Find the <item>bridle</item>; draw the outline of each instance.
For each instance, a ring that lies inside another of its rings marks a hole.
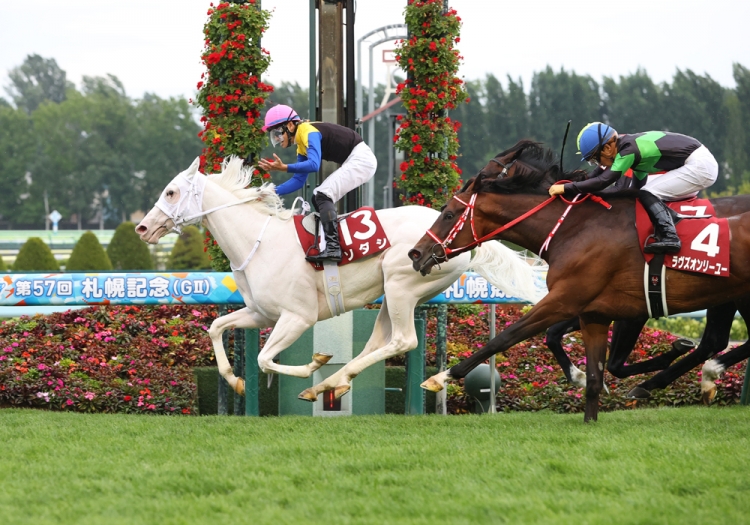
[[[494,162],[502,167],[502,171],[498,174],[497,178],[504,178],[508,176],[508,172],[511,167],[516,163],[517,159],[515,159],[508,163],[507,165],[502,162],[496,158],[492,158],[489,162]]]
[[[206,210],[200,210],[205,189],[206,179],[202,176],[194,175],[189,179],[183,172],[173,179],[172,183],[176,184],[180,191],[180,200],[174,204],[167,202],[163,194],[154,206],[158,208],[168,217],[160,227],[166,228],[166,223],[170,218],[173,222],[172,231],[180,234],[183,226],[199,223],[204,216],[219,210],[258,199],[254,196],[225,204]]]
[[[455,194],[453,198],[465,206],[464,210],[443,241],[430,229],[425,233],[436,242],[431,249],[432,253],[425,263],[432,260],[439,270],[441,262],[445,262],[455,256],[480,246],[484,242],[492,239],[502,232],[512,227],[541,210],[559,197],[568,207],[551,231],[541,249],[546,249],[560,225],[573,205],[579,204],[590,198],[594,201],[610,209],[610,205],[600,197],[589,194],[582,196],[578,195],[571,201],[566,200],[563,195],[552,196],[525,213],[481,237],[477,235],[474,222],[476,202],[479,192],[472,194],[467,202]],[[470,221],[473,240],[465,246],[453,249],[448,246],[463,228],[468,219]],[[442,248],[443,252],[441,256],[436,250],[438,246]],[[570,181],[557,181],[558,185]]]

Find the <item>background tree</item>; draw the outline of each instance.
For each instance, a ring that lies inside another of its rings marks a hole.
[[[8,270],[6,265],[1,256],[0,259],[0,272],[7,272]]]
[[[664,88],[664,124],[662,128],[694,137],[706,146],[716,158],[719,163],[719,177],[710,190],[720,192],[725,190],[728,182],[726,171],[722,169],[725,161],[724,148],[726,136],[727,108],[725,104],[726,90],[709,76],[699,76],[689,70],[683,71],[678,70],[675,74],[671,86]]]
[[[173,177],[186,169],[201,152],[202,144],[197,135],[201,128],[194,119],[187,100],[176,98],[163,99],[155,95],[146,93],[142,99],[136,101],[131,109],[134,124],[131,145],[133,168],[129,181],[136,195],[130,205],[135,209],[148,210],[158,198],[160,193]]]
[[[618,81],[608,77],[604,77],[602,87],[604,103],[604,117],[616,129],[624,133],[631,133],[644,131],[665,129],[664,98],[661,87],[655,84],[644,70],[638,69],[635,73],[628,76],[621,76]]]
[[[47,244],[40,237],[30,237],[20,249],[13,266],[13,272],[40,271],[59,271],[59,265]]]
[[[106,252],[100,243],[96,235],[89,230],[81,236],[76,244],[66,265],[66,271],[110,271],[114,268]]]
[[[135,230],[135,224],[131,222],[123,222],[117,227],[113,236],[107,248],[107,253],[114,269],[123,271],[150,270],[154,268],[153,262],[147,245],[141,241]]]
[[[59,67],[54,58],[47,59],[35,54],[27,56],[22,65],[12,69],[7,73],[11,83],[6,89],[16,107],[24,110],[30,114],[40,106],[42,102],[49,100],[54,103],[59,103],[65,100],[67,90],[73,88],[73,84],[66,79],[66,72]]]
[[[588,123],[602,119],[599,85],[590,76],[579,76],[573,72],[569,73],[562,69],[557,74],[548,66],[544,71],[534,74],[529,95],[530,129],[531,138],[541,142],[554,151],[559,152],[567,123],[571,119],[571,130],[565,150],[564,165],[568,167],[580,165],[580,156],[575,156],[577,132]]]
[[[189,270],[210,269],[211,265],[206,251],[204,251],[203,242],[203,235],[197,227],[191,225],[183,228],[181,233],[170,254],[167,265],[167,269],[172,270]]]
[[[22,109],[15,109],[9,106],[0,106],[0,189],[0,218],[7,221],[18,220],[15,216],[24,199],[28,198],[27,189],[29,185],[27,175],[30,171],[33,161],[37,142],[33,130],[31,118]]]

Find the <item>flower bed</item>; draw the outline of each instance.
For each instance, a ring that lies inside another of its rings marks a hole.
[[[214,366],[214,356],[207,329],[219,313],[215,305],[142,307],[138,306],[98,307],[0,323],[0,406],[22,406],[74,411],[179,414],[196,414],[196,386],[192,367]],[[541,334],[515,346],[496,360],[502,381],[497,403],[501,410],[576,412],[584,410],[583,389],[570,386],[544,343]],[[696,368],[665,390],[653,392],[653,399],[639,403],[624,397],[631,388],[644,380],[643,376],[619,380],[608,374],[604,377],[612,394],[602,396],[602,410],[627,409],[642,406],[700,404],[700,368]],[[448,308],[448,345],[449,367],[488,342],[488,306],[468,305]],[[729,369],[717,383],[719,388],[715,404],[733,404],[739,400],[744,374],[744,362]],[[668,349],[675,336],[665,332],[646,328],[641,337],[631,359],[640,360]],[[459,382],[448,386],[450,412],[457,413],[469,412],[471,401]],[[576,365],[585,369],[584,354],[579,332],[565,336],[564,345]],[[516,306],[497,306],[497,332],[514,322],[523,314]],[[436,323],[434,311],[428,313],[427,336],[427,364],[434,367]],[[390,360],[389,365],[403,365],[402,358]],[[232,360],[232,349],[231,332],[227,352]],[[269,332],[264,329],[261,339],[262,343]]]
[[[558,412],[582,412],[584,408],[584,391],[568,383],[551,353],[544,344],[544,333],[516,345],[496,358],[502,384],[498,396],[498,409],[506,411],[522,410],[527,411],[550,410]],[[664,390],[654,390],[649,401],[635,401],[625,397],[628,391],[648,378],[643,375],[620,380],[607,373],[604,378],[611,394],[604,393],[601,398],[601,409],[606,411],[644,406],[669,406],[701,403],[700,382],[701,368],[697,367]],[[489,306],[470,305],[448,308],[448,351],[449,367],[487,343],[489,331]],[[645,328],[628,362],[635,362],[666,351],[677,337],[667,332]],[[714,404],[724,405],[737,403],[740,397],[745,369],[744,361],[728,369],[716,383],[718,388]],[[564,336],[563,345],[575,365],[585,371],[585,353],[579,331]],[[462,381],[448,386],[450,410],[455,414],[470,410],[471,401],[462,389]],[[498,305],[496,311],[497,333],[519,319],[523,312],[519,307]],[[434,363],[436,326],[434,313],[429,313],[427,327],[428,363]]]
[[[24,317],[19,321],[4,321],[0,326],[0,404],[4,406],[27,406],[86,412],[112,412],[178,414],[190,414],[195,411],[196,389],[191,367],[210,364],[214,358],[206,328],[216,316],[216,307],[197,308],[174,306],[150,307],[126,306],[122,307],[97,307],[46,316]]]

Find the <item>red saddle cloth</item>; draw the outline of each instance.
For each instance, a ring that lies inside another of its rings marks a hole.
[[[682,244],[681,250],[676,254],[665,254],[664,264],[668,268],[727,277],[729,273],[729,231],[727,219],[715,217],[714,209],[709,200],[693,198],[687,200],[664,203],[680,215],[712,215],[709,219],[681,219],[675,227]],[[640,245],[642,251],[647,237],[653,233],[652,223],[640,202],[636,200],[636,223]],[[654,255],[644,253],[645,261],[650,262]]]
[[[341,218],[338,224],[339,232],[339,240],[342,251],[342,259],[337,266],[342,266],[368,256],[381,252],[390,247],[390,243],[374,209],[370,207],[363,207]],[[315,237],[302,226],[303,216],[294,216],[294,222],[298,237],[304,254],[314,255],[320,252],[312,247],[315,243]],[[322,264],[310,263],[318,271],[323,270]]]

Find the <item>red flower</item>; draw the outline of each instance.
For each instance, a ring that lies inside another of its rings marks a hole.
[[[400,170],[403,172],[407,171],[409,167],[409,164],[406,162],[402,162],[400,165]]]
[[[436,51],[437,47],[436,43],[434,41],[429,44],[429,46],[430,50],[435,51]]]
[[[124,401],[128,402],[132,400],[132,396],[128,395],[127,395],[125,396],[124,397]]]
[[[418,144],[412,148],[412,152],[415,153],[420,153],[422,150],[422,146]]]

